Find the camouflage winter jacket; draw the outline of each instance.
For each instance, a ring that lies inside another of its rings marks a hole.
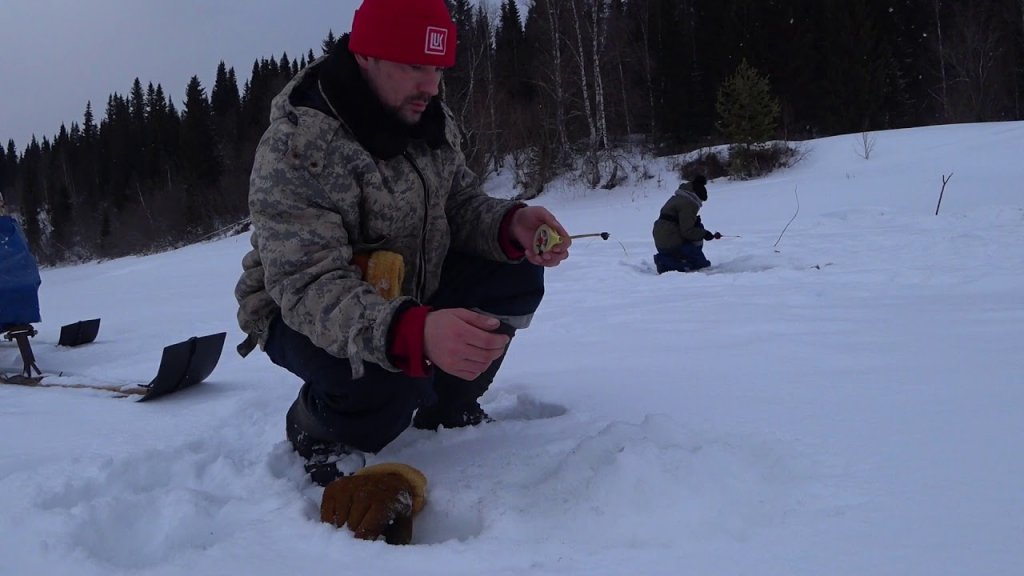
[[[442,265],[449,247],[497,261],[509,261],[499,244],[499,229],[503,216],[516,203],[484,195],[461,153],[459,132],[448,109],[438,110],[440,136],[429,145],[425,139],[410,138],[401,153],[385,160],[371,154],[343,118],[360,119],[296,105],[290,95],[301,86],[320,85],[318,94],[324,94],[323,79],[315,79],[327,56],[301,71],[272,102],[271,122],[258,147],[250,180],[249,205],[252,224],[251,250],[242,260],[243,271],[235,290],[240,328],[249,336],[237,349],[243,356],[266,343],[268,325],[279,310],[284,322],[336,357],[350,359],[354,378],[362,377],[364,360],[398,372],[387,356],[388,333],[399,310],[428,300],[438,287]],[[361,270],[352,263],[353,255],[379,250],[398,252],[405,261],[405,277],[400,298],[385,301],[361,277]]]
[[[698,213],[702,205],[702,201],[693,190],[690,182],[683,182],[672,196],[666,202],[661,209],[659,216],[653,227],[653,236],[658,252],[670,252],[685,243],[691,243],[702,247],[705,230],[702,225],[697,223]]]

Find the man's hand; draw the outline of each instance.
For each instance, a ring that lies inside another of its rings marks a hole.
[[[432,311],[427,315],[424,328],[424,353],[427,358],[445,372],[468,381],[473,380],[488,368],[494,360],[501,356],[509,342],[509,336],[491,332],[499,327],[500,323],[497,319],[465,309],[459,308]]]
[[[527,206],[516,211],[512,220],[510,230],[513,238],[521,245],[526,248],[526,259],[536,265],[551,267],[556,266],[569,255],[569,248],[572,242],[569,234],[553,215],[545,208],[537,206]],[[534,252],[533,241],[534,234],[542,224],[547,224],[562,238],[562,242],[540,255]]]

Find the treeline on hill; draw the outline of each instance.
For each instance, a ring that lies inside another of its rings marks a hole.
[[[749,147],[756,143],[943,123],[1024,119],[1024,0],[533,0],[524,16],[514,0],[502,0],[496,14],[470,0],[448,0],[459,31],[457,66],[445,74],[444,96],[464,127],[467,158],[481,176],[504,166],[513,169],[522,197],[535,197],[554,176],[571,170],[592,187],[611,187],[637,168],[621,161],[623,147],[641,145],[646,152],[673,153],[726,142]],[[298,62],[286,57],[257,60],[240,91],[234,69],[221,64],[209,96],[196,76],[191,79],[180,112],[158,87],[135,81],[128,95],[111,94],[100,121],[87,103],[82,121],[39,143],[35,138],[20,152],[12,140],[0,154],[0,189],[10,210],[20,215],[34,253],[44,263],[138,253],[191,242],[245,219],[248,176],[258,140],[267,126],[270,100],[295,73],[316,57],[312,50]],[[325,51],[337,40],[330,32],[320,48]]]

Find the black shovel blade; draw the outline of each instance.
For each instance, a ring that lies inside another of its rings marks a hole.
[[[167,395],[202,382],[211,374],[219,361],[226,336],[224,332],[200,337],[196,337],[165,347],[163,353],[157,375],[146,387],[148,391],[139,401],[145,401]]]
[[[65,346],[72,347],[92,342],[97,338],[100,322],[100,318],[76,322],[62,326],[58,343],[59,346]]]

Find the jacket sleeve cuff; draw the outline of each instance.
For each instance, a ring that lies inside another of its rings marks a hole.
[[[388,348],[388,357],[392,364],[409,377],[426,377],[431,370],[431,363],[426,359],[424,351],[424,329],[426,316],[433,308],[426,306],[411,306],[398,312],[392,324]]]
[[[515,213],[526,206],[525,204],[516,204],[505,213],[499,226],[499,244],[503,252],[508,259],[514,261],[518,261],[525,257],[525,248],[517,241],[512,237],[511,230],[512,221]]]

